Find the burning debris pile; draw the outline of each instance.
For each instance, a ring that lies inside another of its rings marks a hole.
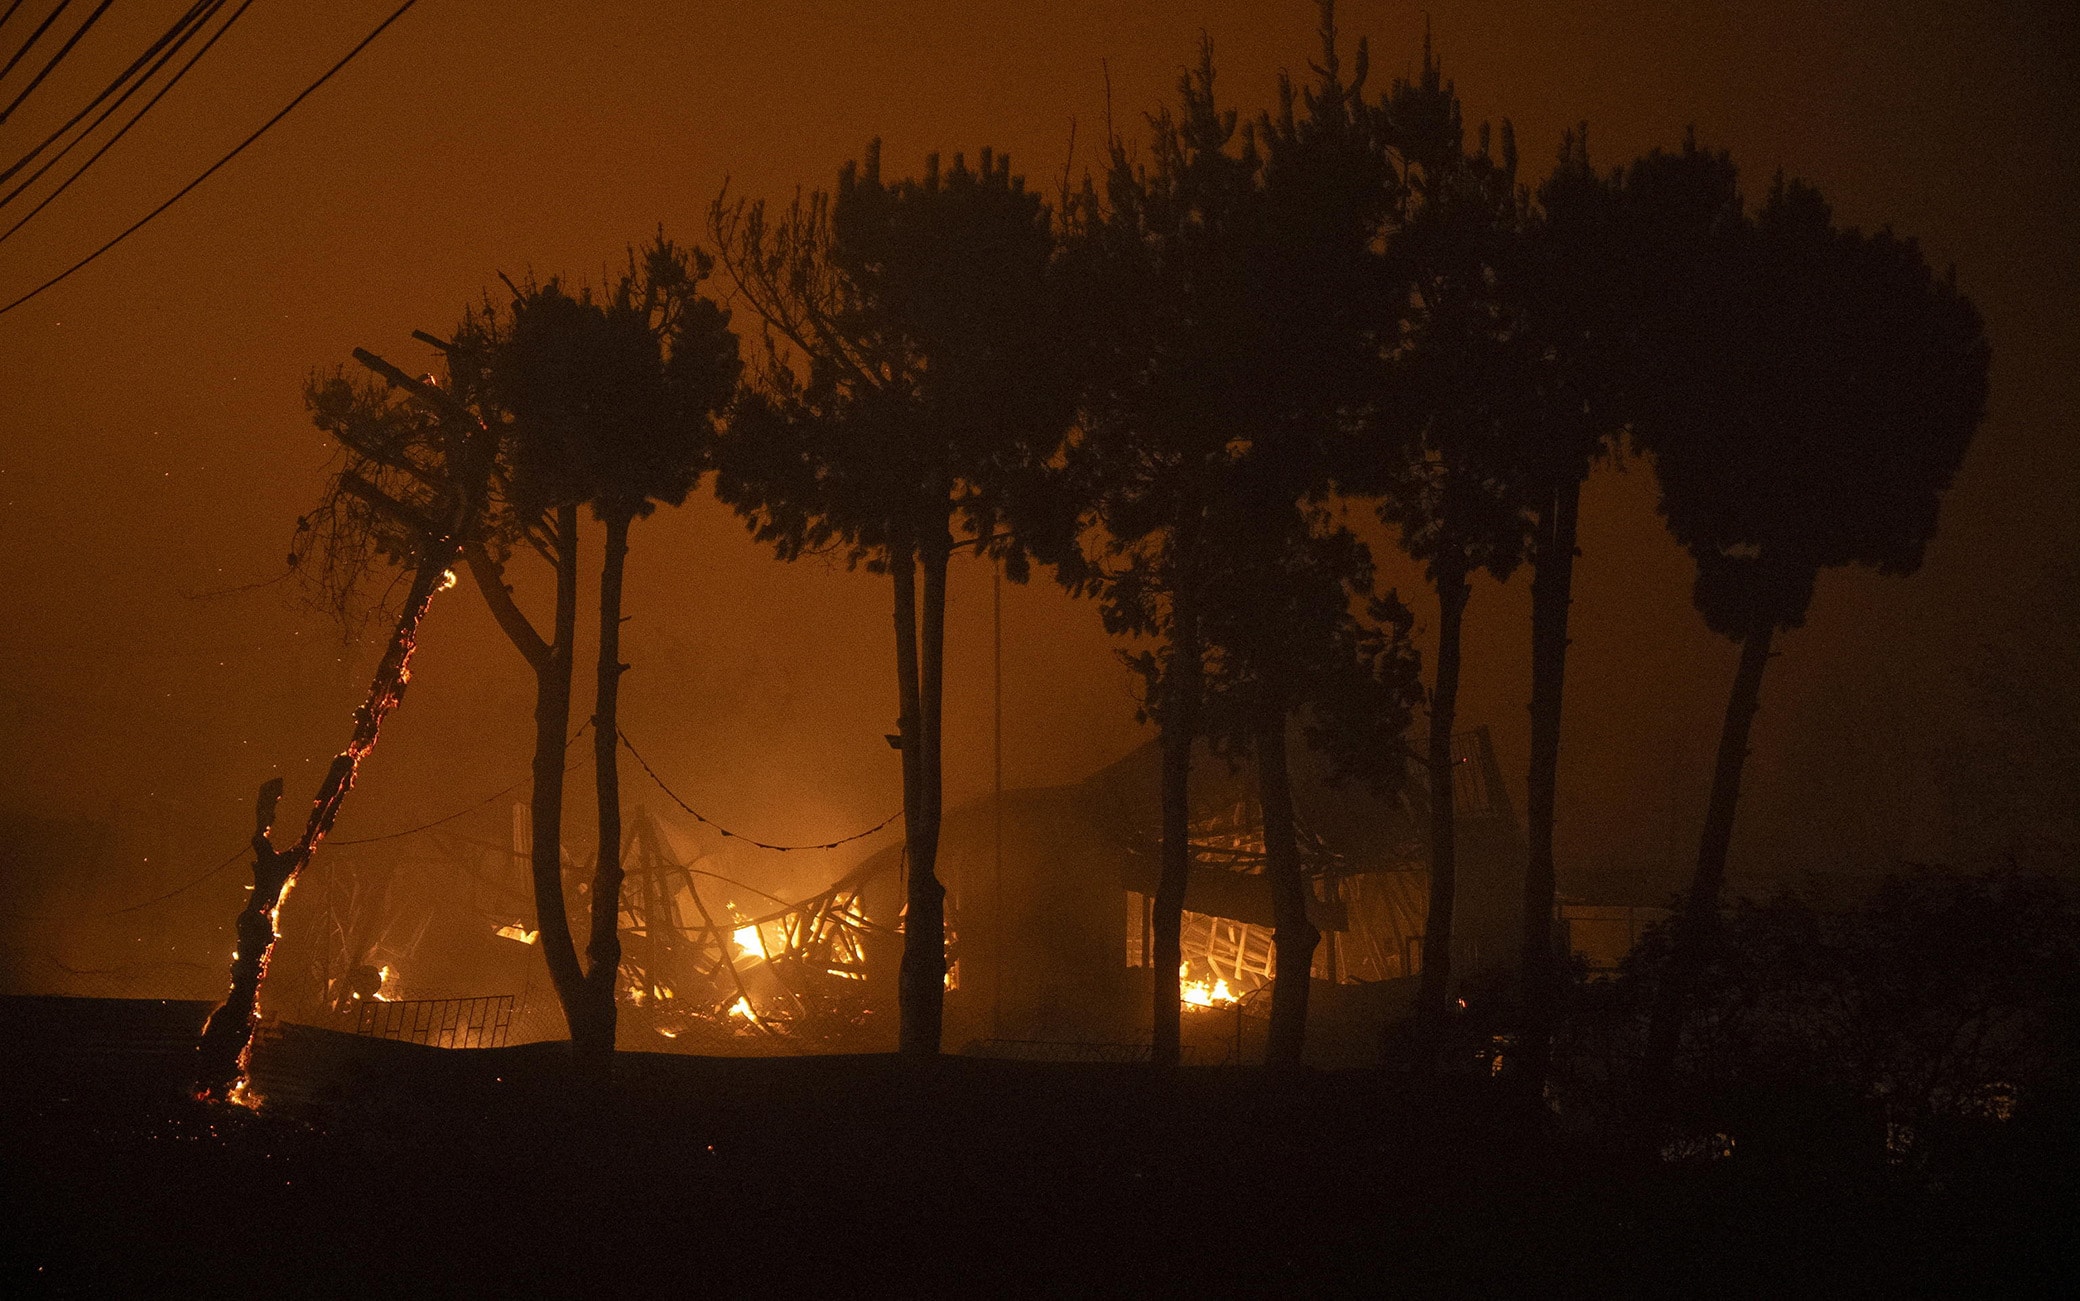
[[[633,1039],[655,1036],[687,1050],[742,1047],[742,1041],[763,1039],[801,1052],[862,1045],[877,1014],[881,984],[869,972],[886,970],[901,946],[900,930],[870,920],[864,895],[881,873],[881,864],[871,859],[815,896],[792,904],[770,896],[764,910],[746,911],[728,898],[719,913],[703,894],[700,878],[749,895],[763,893],[680,862],[669,851],[654,817],[640,811],[633,822],[620,906],[623,958],[620,969],[624,1024]]]
[[[1275,972],[1274,926],[1270,912],[1260,820],[1247,800],[1194,821],[1191,828],[1193,874],[1181,930],[1180,999],[1186,1009],[1233,1008],[1270,986]],[[1414,972],[1423,914],[1416,846],[1379,863],[1357,864],[1318,835],[1303,830],[1300,839],[1302,869],[1308,885],[1310,915],[1324,933],[1312,972],[1317,980],[1342,982],[1392,979]],[[1134,887],[1154,884],[1130,866],[1128,966],[1145,965],[1152,919],[1151,891]]]

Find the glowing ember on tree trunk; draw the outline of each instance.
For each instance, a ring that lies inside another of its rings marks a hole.
[[[453,569],[482,497],[490,435],[483,423],[436,387],[415,380],[374,355],[358,349],[355,357],[436,414],[451,444],[453,472],[430,505],[408,506],[392,500],[362,479],[358,490],[342,475],[343,489],[362,492],[418,537],[417,568],[397,622],[355,720],[348,747],[335,757],[314,799],[301,838],[288,850],[277,850],[269,837],[283,784],[277,777],[262,786],[256,806],[254,887],[239,918],[227,999],[206,1022],[197,1048],[196,1093],[200,1099],[246,1101],[245,1080],[254,1029],[259,1018],[258,993],[278,936],[277,913],[298,875],[330,831],[362,761],[375,747],[383,720],[399,702],[410,680],[410,663],[420,625],[435,595],[455,584]]]
[[[409,680],[409,664],[419,625],[453,556],[453,551],[421,567],[365,702],[356,713],[355,729],[348,748],[336,757],[314,801],[301,839],[288,850],[275,850],[269,836],[283,783],[277,777],[262,787],[256,809],[254,887],[237,923],[238,947],[233,957],[228,997],[206,1023],[198,1047],[196,1095],[205,1100],[247,1101],[244,1087],[253,1031],[259,1016],[258,992],[278,935],[277,914],[296,878],[330,830],[362,760],[375,746],[382,720],[398,703]]]

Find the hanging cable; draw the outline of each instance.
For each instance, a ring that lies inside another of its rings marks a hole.
[[[169,900],[208,881],[250,852],[246,846],[242,845],[228,856],[197,877],[166,893],[135,904],[99,913],[42,915],[6,914],[11,920],[36,922],[65,921],[81,916],[101,918],[123,915],[141,910]]]
[[[783,845],[764,842],[727,829],[690,806],[668,786],[635,747],[623,731],[617,730],[620,741],[661,791],[685,812],[703,824],[712,827],[725,837],[735,839],[758,848],[778,852],[832,849],[870,836],[888,827],[902,816],[902,811],[898,810],[870,828],[828,843],[818,844]]]
[[[61,0],[56,7],[35,30],[23,44],[8,60],[4,66],[0,66],[0,79],[4,79],[56,21],[69,6],[71,0]]]
[[[408,829],[364,837],[346,838],[328,838],[326,844],[332,847],[359,846],[409,837],[433,829],[478,810],[498,799],[512,793],[529,784],[534,779],[530,775],[463,808],[444,816]]]
[[[334,847],[363,845],[404,838],[430,830],[476,811],[504,796],[511,794],[535,779],[530,775],[463,808],[444,816],[411,828],[370,836],[351,838],[328,838],[326,843]],[[565,741],[566,763],[568,767],[568,748],[592,726],[589,718]]]
[[[242,846],[203,874],[188,883],[157,897],[135,904],[98,914],[102,917],[118,916],[138,911],[169,900],[211,879],[226,868],[246,856],[249,851],[247,846]]]
[[[0,242],[4,242],[63,193],[116,144],[164,98],[231,27],[251,4],[253,0],[243,0],[240,6],[143,106],[78,168],[0,236]],[[0,208],[10,203],[97,130],[137,92],[150,82],[158,73],[201,28],[199,23],[174,44],[142,78],[138,79],[82,132],[0,200]]]
[[[97,260],[168,209],[234,159],[352,61],[376,39],[416,4],[417,0],[406,1],[347,54],[266,122],[205,171],[163,203],[88,255],[40,285],[0,308],[0,316],[18,308]]]
[[[452,813],[412,828],[360,838],[330,838],[324,843],[332,847],[372,844],[418,834],[455,820],[515,791],[532,780],[532,775]],[[247,846],[242,846],[201,875],[169,892],[135,904],[104,912],[86,915],[94,917],[111,917],[138,911],[169,900],[202,884],[248,853]],[[68,919],[67,915],[36,916],[21,914],[5,914],[12,919],[20,921],[59,921]],[[589,719],[566,740],[565,751],[592,726]]]
[[[132,79],[173,40],[203,22],[220,6],[223,0],[197,0],[184,14],[85,106],[14,163],[0,173],[0,182],[9,179],[70,130],[104,101]]]
[[[78,43],[93,27],[111,6],[115,0],[103,0],[100,4],[19,94],[4,110],[0,110],[0,124],[4,124],[26,99],[71,52]]]

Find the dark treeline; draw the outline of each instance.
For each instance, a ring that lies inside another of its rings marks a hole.
[[[1690,139],[1616,167],[1592,159],[1583,126],[1541,177],[1524,176],[1510,124],[1469,126],[1427,40],[1415,79],[1374,86],[1365,42],[1346,48],[1324,3],[1316,58],[1255,115],[1223,101],[1207,46],[1140,132],[1106,139],[1099,164],[1044,195],[989,149],[893,177],[874,143],[825,190],[778,205],[724,195],[707,212],[705,250],[657,237],[606,287],[507,281],[435,344],[447,373],[420,381],[370,357],[380,381],[316,377],[309,406],[346,454],[334,491],[305,525],[306,572],[344,603],[427,556],[426,504],[460,495],[484,503],[460,544],[478,589],[538,681],[531,853],[542,948],[577,1047],[601,1055],[613,1047],[620,810],[615,764],[621,573],[634,521],[684,500],[704,479],[783,560],[830,553],[889,581],[908,880],[899,1026],[904,1054],[937,1054],[946,966],[939,848],[946,576],[956,554],[986,556],[1015,582],[1048,572],[1126,638],[1162,752],[1162,870],[1153,919],[1154,1060],[1176,1063],[1190,754],[1201,743],[1255,772],[1276,921],[1270,1064],[1301,1061],[1314,948],[1287,777],[1290,737],[1323,751],[1335,775],[1389,793],[1415,782],[1430,811],[1431,897],[1412,1061],[1436,1070],[1463,992],[1450,963],[1455,885],[1452,740],[1472,577],[1530,581],[1532,690],[1522,951],[1501,1017],[1517,1043],[1511,1075],[1534,1097],[1546,1086],[1572,983],[1555,931],[1554,819],[1574,565],[1583,485],[1599,459],[1631,451],[1652,461],[1670,533],[1695,557],[1697,611],[1738,648],[1694,884],[1651,969],[1640,1060],[1665,1077],[1726,970],[1723,884],[1748,736],[1774,634],[1801,624],[1823,568],[1914,572],[1986,401],[1988,350],[1975,309],[1908,239],[1841,228],[1812,187],[1779,177],[1751,201],[1730,158]],[[593,714],[600,840],[582,963],[558,863],[565,749],[572,743],[580,523],[589,513],[605,535]],[[1422,570],[1439,607],[1433,643],[1418,648],[1400,595],[1379,589],[1356,513],[1371,511]],[[508,574],[532,555],[555,576],[547,621],[519,609]],[[462,421],[496,436],[489,469],[452,458]]]

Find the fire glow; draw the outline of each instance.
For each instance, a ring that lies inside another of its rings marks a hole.
[[[1189,979],[1188,967],[1180,965],[1180,1002],[1186,1006],[1204,1008],[1220,1006],[1232,1006],[1239,1001],[1224,978],[1217,976],[1210,981]]]

